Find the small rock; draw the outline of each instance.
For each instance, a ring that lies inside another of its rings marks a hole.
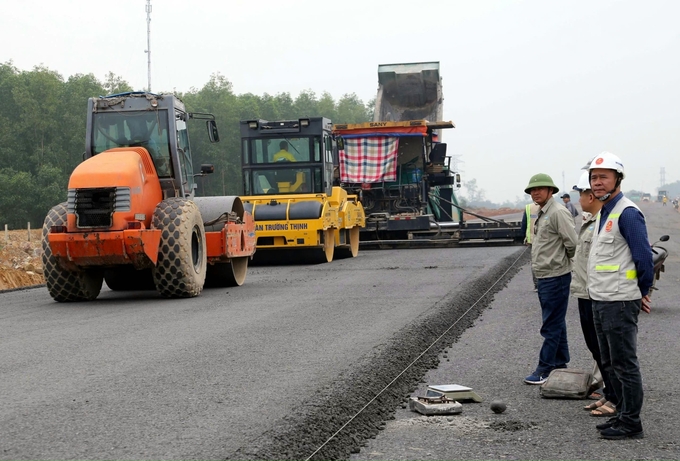
[[[495,400],[490,403],[490,408],[494,413],[498,414],[503,413],[506,409],[507,407],[505,403],[499,400]]]

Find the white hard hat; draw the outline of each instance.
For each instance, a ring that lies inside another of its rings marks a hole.
[[[590,183],[589,182],[590,176],[590,172],[588,171],[584,171],[580,177],[577,184],[573,186],[573,190],[580,192],[591,189]]]
[[[609,152],[605,151],[598,155],[590,162],[589,169],[590,170],[598,168],[611,169],[616,171],[621,174],[621,179],[625,179],[624,168],[623,163],[619,157]]]

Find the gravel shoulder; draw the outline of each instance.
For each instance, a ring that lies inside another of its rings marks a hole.
[[[680,328],[680,307],[676,301],[680,296],[680,215],[671,208],[653,204],[643,204],[651,240],[663,234],[670,234],[671,240],[664,245],[670,253],[665,272],[657,283],[658,291],[653,293],[653,313],[640,316],[638,348],[644,382],[645,402],[642,414],[645,436],[643,440],[609,441],[598,438],[594,425],[602,421],[582,409],[587,400],[558,400],[541,398],[537,387],[524,384],[522,379],[533,370],[540,346],[540,306],[531,285],[531,278],[528,263],[522,270],[494,300],[474,324],[441,354],[439,366],[429,371],[413,395],[421,395],[429,384],[459,384],[471,387],[484,398],[484,403],[465,403],[461,415],[426,417],[410,411],[402,405],[376,438],[368,442],[360,452],[352,455],[351,460],[392,460],[437,459],[458,460],[481,459],[680,459],[680,429],[674,417],[675,410],[680,409],[680,385],[677,368],[680,358],[677,339]],[[593,363],[582,338],[576,301],[572,298],[568,313],[568,331],[572,368],[589,369]],[[489,402],[499,398],[509,405],[505,413],[497,415],[490,411]]]

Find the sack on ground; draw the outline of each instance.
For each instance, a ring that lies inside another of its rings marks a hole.
[[[555,369],[549,375],[545,383],[540,386],[540,395],[544,398],[584,399],[588,396],[593,376],[591,372],[575,369]]]

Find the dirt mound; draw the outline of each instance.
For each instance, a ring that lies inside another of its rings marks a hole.
[[[521,213],[524,211],[520,209],[508,208],[489,209],[487,208],[480,208],[478,209],[471,209],[469,210],[479,215],[486,217],[493,217],[503,215]],[[479,219],[475,216],[471,215],[467,213],[464,213],[464,220]]]
[[[34,285],[43,284],[44,280],[42,267],[41,230],[32,230],[29,237],[28,230],[14,230],[0,233],[0,290],[11,289]]]

